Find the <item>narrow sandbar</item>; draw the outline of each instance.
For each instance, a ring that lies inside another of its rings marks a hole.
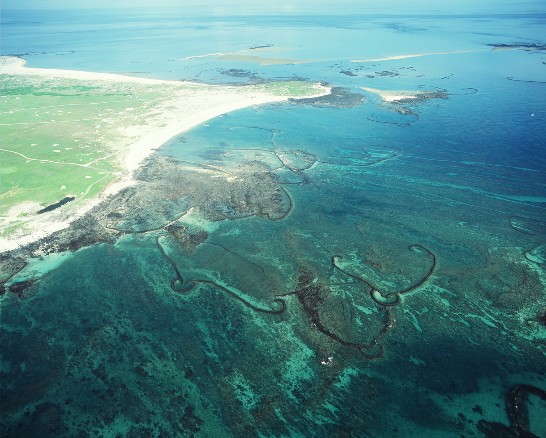
[[[456,50],[458,51],[434,52],[427,52],[411,54],[406,54],[396,55],[378,58],[368,59],[361,59],[351,60],[351,62],[356,63],[365,63],[385,61],[396,60],[411,58],[430,56],[445,55],[468,53],[483,51],[484,50]]]
[[[447,98],[447,92],[441,89],[437,90],[383,90],[367,87],[359,87],[368,92],[376,94],[381,98],[383,102],[392,103],[406,103],[426,100],[427,99],[439,98],[443,99]]]
[[[301,60],[286,58],[273,58],[254,55],[238,54],[221,54],[215,57],[218,59],[225,61],[232,61],[243,62],[256,63],[260,65],[290,65],[303,64],[313,62],[308,60]]]

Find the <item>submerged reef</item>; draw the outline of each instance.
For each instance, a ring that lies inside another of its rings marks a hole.
[[[546,50],[546,44],[542,43],[492,43],[487,45],[496,49],[502,50],[503,49],[516,49],[528,51],[541,51]]]
[[[220,73],[225,76],[236,78],[244,78],[253,83],[263,83],[268,81],[261,77],[258,73],[243,69],[227,69],[225,70],[220,70]]]
[[[273,436],[314,433],[318,436],[386,436],[410,436],[417,430],[472,436],[530,436],[540,429],[536,419],[542,412],[541,337],[545,327],[541,257],[545,231],[543,222],[523,214],[502,216],[482,209],[452,210],[451,203],[469,204],[469,198],[441,187],[431,184],[424,190],[413,173],[420,163],[403,144],[366,143],[358,137],[315,146],[292,140],[279,127],[252,121],[234,124],[227,115],[215,123],[226,123],[223,142],[202,142],[209,126],[172,140],[172,147],[151,156],[134,174],[134,184],[109,198],[67,228],[33,244],[0,255],[2,315],[1,343],[9,353],[2,366],[0,435],[29,436],[37,427],[47,436],[105,435],[115,428],[130,436]],[[475,232],[476,224],[495,223],[501,232]]]

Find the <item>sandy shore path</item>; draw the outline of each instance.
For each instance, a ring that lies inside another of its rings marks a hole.
[[[145,158],[167,141],[177,135],[222,114],[250,106],[286,101],[290,98],[306,98],[328,94],[330,89],[321,85],[302,82],[282,82],[256,85],[228,86],[201,84],[190,82],[160,80],[103,73],[25,67],[25,59],[13,57],[0,57],[0,81],[20,81],[40,89],[51,85],[79,89],[83,87],[98,89],[93,96],[99,99],[102,91],[106,94],[123,90],[128,102],[112,101],[105,111],[101,100],[78,113],[78,101],[56,108],[59,119],[41,120],[38,110],[47,106],[36,107],[35,99],[32,103],[34,114],[14,119],[17,114],[24,114],[26,107],[18,101],[3,101],[14,110],[0,113],[0,124],[7,134],[0,150],[7,159],[14,160],[16,171],[12,178],[24,179],[28,176],[24,160],[38,162],[43,166],[56,165],[55,171],[70,171],[78,166],[87,170],[113,167],[115,170],[102,172],[107,183],[102,188],[99,181],[91,183],[92,174],[83,178],[90,178],[87,190],[56,195],[59,199],[65,196],[75,196],[77,201],[43,214],[36,214],[37,206],[44,207],[44,202],[31,196],[27,199],[9,197],[10,190],[1,189],[4,206],[0,228],[0,251],[6,251],[42,238],[65,227],[109,196],[134,183],[131,176]],[[51,146],[57,149],[38,152],[37,140],[21,138],[21,129],[27,129],[29,133],[46,128],[58,133]],[[69,135],[72,142],[76,141],[79,147],[95,148],[99,151],[82,160],[76,147],[62,147]],[[66,111],[67,105],[73,105],[74,110]],[[92,112],[96,108],[102,108],[99,112]],[[81,132],[81,138],[75,137]],[[58,154],[52,157],[52,151]],[[99,145],[97,138],[102,139]]]

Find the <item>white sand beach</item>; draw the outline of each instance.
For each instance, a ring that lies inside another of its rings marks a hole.
[[[373,88],[367,87],[359,87],[368,92],[376,94],[385,102],[394,102],[399,101],[405,99],[417,99],[422,92],[417,91],[403,90],[381,90]]]
[[[145,158],[167,141],[177,135],[222,114],[246,107],[284,101],[289,98],[321,96],[330,93],[330,88],[317,84],[312,85],[316,95],[295,96],[288,93],[275,93],[263,86],[226,86],[202,84],[190,82],[159,80],[105,73],[97,73],[80,71],[36,68],[26,68],[24,59],[15,57],[0,57],[0,75],[23,75],[27,77],[60,78],[85,81],[127,83],[164,86],[167,90],[167,98],[154,105],[153,110],[145,123],[139,122],[122,129],[127,146],[112,153],[124,162],[125,173],[96,197],[89,199],[75,210],[71,208],[54,210],[46,214],[32,216],[25,225],[28,231],[16,233],[0,240],[0,251],[6,251],[39,239],[66,227],[73,221],[84,214],[106,197],[120,191],[133,183],[131,175]],[[3,219],[9,223],[10,217]]]

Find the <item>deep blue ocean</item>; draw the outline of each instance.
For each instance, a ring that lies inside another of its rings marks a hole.
[[[458,13],[405,12],[320,14],[202,15],[181,9],[134,9],[2,11],[1,54],[25,57],[28,67],[71,69],[220,84],[242,84],[295,78],[328,84],[343,95],[340,99],[267,105],[231,112],[174,138],[157,151],[141,173],[140,191],[124,203],[139,202],[150,233],[129,216],[115,223],[124,233],[113,242],[91,244],[77,251],[33,283],[28,300],[11,293],[0,297],[0,432],[1,436],[219,437],[546,437],[546,11]],[[426,98],[390,103],[364,88],[422,92]],[[192,213],[173,223],[165,208],[165,193],[175,193]],[[204,173],[184,170],[183,164],[232,175],[238,182],[220,187]]]

